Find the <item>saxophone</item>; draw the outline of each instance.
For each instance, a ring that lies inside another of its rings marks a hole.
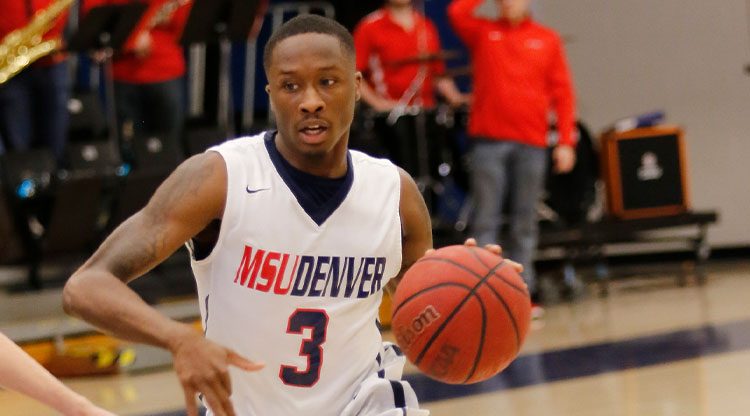
[[[6,35],[0,42],[0,85],[6,82],[33,62],[51,53],[61,46],[61,39],[55,39],[44,40],[43,36],[50,30],[59,16],[70,7],[74,0],[56,0],[46,8],[37,12],[26,26],[15,30]]]

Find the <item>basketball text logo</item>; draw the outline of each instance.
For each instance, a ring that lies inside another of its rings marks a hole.
[[[441,345],[437,356],[431,365],[429,370],[429,374],[435,377],[442,377],[446,376],[452,367],[456,357],[460,351],[458,347],[450,345],[448,343]]]
[[[234,283],[253,290],[280,295],[315,297],[327,297],[365,298],[377,293],[381,288],[387,260],[383,257],[351,257],[296,255],[271,251],[245,246],[244,251],[234,278]]]
[[[402,326],[395,329],[397,342],[403,349],[408,349],[414,339],[441,316],[439,312],[431,305],[429,305],[410,322],[408,326]]]

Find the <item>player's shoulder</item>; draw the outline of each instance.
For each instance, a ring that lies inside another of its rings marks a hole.
[[[258,134],[250,136],[243,136],[235,138],[229,139],[210,148],[211,149],[225,149],[232,150],[251,149],[258,146],[263,144],[266,138],[267,132],[263,132]]]
[[[267,139],[268,131],[251,136],[244,136],[230,139],[209,148],[208,151],[213,151],[218,153],[225,158],[236,155],[244,157],[259,153],[261,151],[265,151],[265,140]]]
[[[370,13],[361,19],[358,26],[365,27],[371,25],[376,24],[382,21],[386,18],[386,14],[384,10],[379,9]]]
[[[531,24],[534,31],[538,36],[542,36],[548,39],[555,40],[553,41],[560,42],[561,39],[559,34],[556,30],[552,28],[542,24],[532,19]]]
[[[388,159],[383,158],[379,158],[372,156],[360,151],[350,149],[349,152],[352,162],[356,166],[363,166],[372,167],[376,169],[383,169],[392,170],[397,169],[396,165]]]

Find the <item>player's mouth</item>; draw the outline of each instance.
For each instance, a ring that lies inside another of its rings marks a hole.
[[[327,123],[323,121],[319,121],[307,121],[302,124],[298,131],[301,133],[301,137],[304,142],[310,144],[316,144],[322,142],[325,138],[325,134],[329,128]]]

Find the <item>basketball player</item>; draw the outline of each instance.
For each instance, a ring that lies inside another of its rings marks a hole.
[[[400,380],[402,359],[394,348],[383,345],[375,322],[383,288],[433,246],[429,215],[413,180],[391,163],[347,150],[348,136],[362,76],[355,69],[352,36],[334,20],[308,15],[292,19],[274,33],[264,49],[264,67],[269,80],[267,88],[279,130],[232,140],[184,161],[156,192],[146,207],[115,230],[95,253],[71,278],[63,291],[66,310],[122,338],[167,348],[172,352],[175,369],[185,391],[188,415],[198,414],[194,397],[199,392],[213,415],[424,415],[409,384]],[[190,248],[205,336],[158,313],[125,285],[158,264],[187,241]]]
[[[93,405],[89,400],[68,388],[22,350],[3,334],[0,332],[0,354],[3,358],[0,362],[0,386],[19,392],[39,401],[53,408],[64,415],[87,416],[114,416],[114,414]]]

